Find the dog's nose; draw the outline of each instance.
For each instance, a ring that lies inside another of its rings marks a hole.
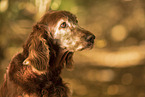
[[[88,35],[86,38],[86,39],[88,42],[92,42],[93,44],[95,37],[94,35]]]

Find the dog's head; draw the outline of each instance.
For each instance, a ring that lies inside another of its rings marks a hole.
[[[62,48],[72,52],[82,50],[88,48],[92,48],[94,43],[95,36],[90,32],[82,28],[78,25],[78,20],[77,22],[76,16],[67,11],[50,11],[44,15],[38,23],[41,24],[47,25],[48,27],[48,29],[52,36],[54,40],[56,40]]]
[[[48,11],[33,28],[33,32],[31,33],[29,38],[24,47],[24,52],[27,52],[26,57],[28,57],[24,60],[23,64],[26,65],[30,65],[36,68],[33,68],[40,71],[42,71],[48,69],[51,62],[49,61],[51,61],[50,56],[52,59],[53,54],[49,54],[53,52],[52,48],[53,49],[56,50],[59,49],[55,58],[55,62],[57,63],[52,62],[52,67],[56,65],[53,64],[63,64],[65,60],[66,65],[68,68],[72,66],[72,58],[73,52],[82,50],[88,48],[92,48],[94,43],[95,36],[93,34],[86,30],[82,28],[78,25],[78,20],[77,22],[76,16],[67,11]],[[53,48],[55,44],[56,45],[58,45],[54,48]],[[66,51],[71,53],[66,53]],[[52,60],[54,61],[54,57]]]

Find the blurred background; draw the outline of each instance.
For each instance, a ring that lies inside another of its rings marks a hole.
[[[95,34],[96,38],[94,48],[91,50],[87,50],[75,53],[74,58],[74,70],[70,71],[65,69],[64,70],[62,75],[64,79],[68,84],[71,89],[73,97],[145,97],[145,0],[0,0],[0,85],[3,81],[3,76],[10,61],[15,54],[22,51],[22,46],[25,41],[32,30],[32,27],[47,10],[66,10],[71,12],[78,17],[79,25],[90,31]]]

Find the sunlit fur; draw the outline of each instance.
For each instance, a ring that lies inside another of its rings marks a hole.
[[[84,46],[85,42],[84,45],[82,42],[84,42],[86,41],[82,39],[84,38],[81,39],[81,36],[80,36],[82,32],[75,31],[80,27],[78,25],[73,23],[72,21],[68,21],[67,19],[62,19],[60,20],[59,20],[55,28],[54,35],[54,39],[59,39],[61,47],[70,50],[68,51],[72,51],[72,52],[80,50],[86,46]],[[60,25],[64,22],[66,22],[68,27],[64,28],[61,28]]]
[[[28,51],[29,52],[28,57],[24,60],[23,65],[30,65],[38,70],[42,71],[47,69],[48,68],[49,60],[48,62],[49,58],[49,46],[47,45],[47,41],[48,40],[44,39],[48,37],[48,33],[45,31],[45,27],[37,25],[33,27],[33,31],[30,36],[30,37],[24,46],[24,50],[25,48],[29,48]]]
[[[76,17],[72,14],[70,12],[64,11],[49,11],[33,26],[33,30],[32,32],[23,46],[23,51],[15,55],[11,61],[6,72],[5,76],[5,80],[1,88],[0,93],[0,97],[70,97],[70,91],[66,83],[64,83],[60,75],[63,68],[65,67],[70,68],[72,67],[73,59],[72,60],[74,51],[82,50],[88,48],[92,48],[94,41],[95,36],[88,31],[80,27],[77,23]],[[66,21],[67,27],[61,27],[61,24]]]

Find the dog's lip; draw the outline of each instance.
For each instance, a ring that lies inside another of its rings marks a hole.
[[[89,48],[93,46],[94,45],[94,41],[90,42],[87,42],[87,43],[86,47]]]
[[[87,48],[92,49],[94,45],[94,43],[89,43],[87,47]]]
[[[94,41],[92,44],[92,42],[88,42],[83,48],[78,51],[81,51],[87,49],[92,49],[94,45]]]

